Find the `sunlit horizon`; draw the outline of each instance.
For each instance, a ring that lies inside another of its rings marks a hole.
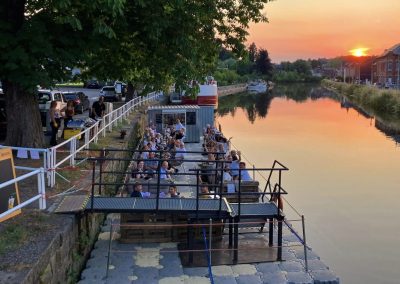
[[[354,49],[353,49],[349,51],[351,55],[356,56],[354,57],[359,57],[368,56],[367,51],[370,49],[368,48],[356,48]]]
[[[384,0],[377,2],[368,2],[367,6],[363,0],[348,1],[344,0],[330,1],[304,0],[300,1],[290,0],[278,0],[267,3],[264,10],[269,22],[265,23],[251,24],[249,30],[249,36],[247,40],[247,46],[253,42],[260,48],[268,50],[271,60],[276,63],[283,61],[292,61],[300,59],[332,58],[350,55],[350,50],[358,48],[368,48],[368,56],[380,55],[387,49],[400,42],[398,35],[398,28],[400,21],[398,14],[400,10],[400,0]]]

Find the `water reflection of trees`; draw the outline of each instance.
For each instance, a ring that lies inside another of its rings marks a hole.
[[[252,123],[258,119],[256,118],[265,118],[268,112],[271,101],[273,98],[270,93],[258,94],[254,94],[240,93],[242,94],[237,94],[223,97],[219,99],[217,112],[220,117],[225,116],[229,114],[234,116],[237,108],[245,109],[248,120]]]
[[[331,98],[338,101],[339,97],[335,93],[328,90],[322,87],[318,84],[290,84],[286,85],[279,85],[273,90],[274,94],[274,97],[284,97],[291,100],[301,103],[309,99],[316,100],[322,98]]]
[[[258,118],[266,118],[271,102],[274,97],[283,97],[289,100],[293,100],[300,103],[310,99],[315,100],[324,97],[329,97],[339,101],[339,99],[336,94],[325,89],[319,85],[309,84],[289,84],[287,85],[278,85],[270,92],[263,94],[252,94],[244,93],[233,95],[223,97],[219,99],[219,106],[217,112],[219,116],[223,117],[229,114],[233,116],[235,115],[236,108],[240,108],[246,111],[247,118],[252,124]]]

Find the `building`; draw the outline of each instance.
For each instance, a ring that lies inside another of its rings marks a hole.
[[[342,59],[342,73],[344,81],[351,83],[367,83],[371,82],[371,67],[374,57],[370,56],[362,56],[358,57],[354,56],[343,56]]]
[[[377,57],[375,59],[372,64],[372,69],[371,73],[372,77],[372,83],[382,86],[396,88],[400,88],[400,44],[398,44],[386,50],[385,49],[384,53]]]

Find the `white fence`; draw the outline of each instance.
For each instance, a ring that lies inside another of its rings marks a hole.
[[[53,147],[49,148],[49,162],[47,170],[50,172],[49,177],[49,186],[53,187],[55,183],[56,171],[63,164],[69,161],[69,166],[74,166],[76,162],[75,159],[78,152],[89,147],[89,143],[96,143],[100,134],[105,138],[107,130],[110,131],[125,119],[127,119],[128,115],[137,107],[141,106],[146,102],[150,102],[154,101],[164,94],[161,92],[153,92],[144,97],[138,97],[126,103],[120,107],[105,115],[102,120],[97,122],[93,125],[80,133],[61,143]],[[69,144],[68,155],[59,161],[57,163],[57,149]],[[79,141],[82,134],[85,138],[83,145],[79,145]]]
[[[161,92],[153,92],[144,97],[139,97],[127,102],[119,108],[112,111],[104,116],[102,120],[97,122],[93,125],[80,133],[61,143],[53,147],[46,149],[32,148],[16,147],[12,147],[0,145],[0,148],[9,148],[22,152],[27,156],[29,152],[35,152],[43,154],[43,168],[47,175],[48,186],[53,187],[55,184],[56,170],[60,168],[60,166],[66,163],[73,167],[76,163],[75,159],[78,152],[86,148],[88,148],[90,143],[95,143],[98,141],[99,135],[106,136],[107,131],[110,131],[125,119],[127,119],[128,115],[137,107],[141,106],[145,103],[154,101],[164,94]],[[57,160],[57,150],[64,153],[67,151],[59,149],[64,146],[69,146],[68,154],[58,162]],[[18,169],[35,170],[38,168],[16,167]],[[82,134],[84,137],[84,141],[82,145],[80,145],[79,141]]]
[[[39,200],[39,209],[46,209],[46,204],[45,181],[45,169],[41,168],[32,171],[28,173],[16,178],[0,184],[0,189],[13,184],[17,182],[28,178],[32,176],[37,175],[38,181],[37,179],[38,187],[38,194],[28,200],[23,202],[16,206],[0,214],[0,219],[36,201],[37,200]]]

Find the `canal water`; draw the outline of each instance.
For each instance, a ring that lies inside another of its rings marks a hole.
[[[307,241],[321,258],[340,278],[342,283],[400,283],[400,152],[399,135],[387,128],[379,121],[341,99],[336,95],[318,86],[302,85],[276,87],[270,94],[239,94],[221,98],[217,115],[217,122],[221,124],[224,134],[232,139],[233,145],[240,149],[250,163],[247,167],[254,165],[260,167],[271,166],[275,158],[290,169],[283,177],[283,186],[288,192],[287,200],[306,217]],[[296,217],[286,205],[290,218]]]

